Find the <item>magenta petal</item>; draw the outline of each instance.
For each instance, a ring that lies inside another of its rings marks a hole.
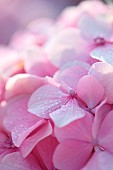
[[[36,144],[48,136],[52,134],[52,128],[50,123],[48,122],[46,123],[41,127],[38,129],[37,128],[37,132],[30,136],[26,139],[25,139],[20,148],[20,150],[24,158],[27,156],[28,156],[28,155],[33,149],[36,145]]]
[[[97,59],[99,60],[110,64],[113,65],[113,45],[108,45],[104,46],[101,46],[96,48],[92,51],[90,55],[91,55],[92,58]]]
[[[40,117],[47,118],[49,118],[49,114],[56,110],[61,108],[61,106],[67,103],[69,99],[67,97],[68,95],[64,93],[58,88],[54,86],[50,85],[46,85],[42,87],[37,90],[32,94],[30,99],[28,103],[28,110],[32,113]]]
[[[100,146],[106,149],[110,152],[113,153],[113,111],[110,111],[106,116],[103,121],[98,134],[97,139]]]
[[[60,142],[65,140],[68,139],[74,139],[84,141],[91,142],[92,140],[92,130],[93,120],[93,116],[91,114],[87,113],[86,114],[84,117],[73,122],[64,127],[61,128],[55,127],[55,135],[58,140],[59,142],[60,140]]]
[[[23,158],[19,152],[15,152],[11,153],[5,156],[0,163],[0,169],[3,170],[42,170],[40,167],[40,165],[33,155],[31,155],[25,159]]]
[[[47,169],[51,170],[54,169],[53,164],[53,160],[52,162],[53,155],[57,145],[58,145],[58,142],[56,138],[52,136],[49,136],[37,144],[37,148],[40,155],[43,161],[47,168]]]
[[[65,141],[59,144],[58,147],[57,147],[53,157],[53,161],[54,165],[57,169],[64,170],[78,170],[82,168],[87,162],[89,158],[93,148],[92,147],[90,143],[81,142],[81,141],[72,140],[69,140]]]
[[[97,153],[96,151],[92,157],[91,157],[89,161],[86,165],[82,170],[112,170],[113,168],[113,155],[106,151],[97,151]]]
[[[20,96],[9,102],[7,108],[6,107],[7,112],[7,116],[4,119],[4,124],[8,131],[9,130],[11,132],[12,136],[13,143],[18,147],[19,147],[25,138],[35,129],[41,125],[45,123],[45,120],[43,120],[36,116],[32,114],[27,111],[27,105],[29,97],[30,96]]]
[[[79,81],[77,85],[77,93],[80,98],[87,104],[88,108],[92,108],[91,109],[95,107],[95,106],[99,104],[102,99],[104,95],[104,89],[103,87],[96,78],[90,75],[85,75],[87,76],[83,76]]]
[[[97,81],[98,79],[99,81],[104,88],[105,96],[107,98],[107,102],[110,104],[112,104],[113,102],[113,96],[111,92],[112,90],[113,92],[113,77],[112,79],[113,75],[113,66],[107,63],[100,62],[96,62],[98,63],[93,64],[90,69],[89,71],[89,75],[94,75],[92,76],[96,77]]]
[[[50,116],[55,124],[56,126],[61,127],[65,126],[74,121],[75,120],[79,119],[85,116],[85,112],[86,114],[85,110],[84,110],[81,108],[80,107],[75,99],[70,99],[68,103],[64,105],[60,108],[50,114]]]

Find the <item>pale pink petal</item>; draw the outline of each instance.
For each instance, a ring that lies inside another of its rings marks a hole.
[[[40,155],[43,161],[47,168],[48,169],[52,169],[50,170],[54,169],[53,165],[53,161],[52,160],[54,152],[58,144],[58,142],[55,137],[51,136],[49,136],[37,144],[37,148]]]
[[[113,31],[112,25],[106,21],[99,18],[95,18],[89,14],[85,12],[80,18],[78,23],[79,27],[79,29],[80,29],[83,36],[89,41],[89,40],[93,40],[99,37],[102,38],[106,38],[110,36]]]
[[[19,152],[13,152],[15,153],[11,153],[5,156],[0,163],[0,169],[3,170],[43,170],[40,168],[40,164],[39,163],[33,155],[31,155],[25,159],[23,158]]]
[[[87,104],[88,108],[92,108],[91,109],[98,105],[102,100],[104,96],[104,89],[102,85],[100,83],[94,76],[90,75],[85,75],[87,76],[83,76],[79,81],[76,88],[77,88],[77,95]]]
[[[64,127],[61,128],[55,127],[55,135],[60,142],[65,140],[68,139],[74,139],[78,140],[85,141],[89,142],[92,141],[92,129],[93,121],[93,117],[92,115],[87,113],[84,117],[73,122]]]
[[[111,64],[100,62],[96,62],[98,63],[93,64],[89,71],[89,75],[93,75],[98,81],[99,79],[99,81],[104,88],[105,96],[107,98],[107,102],[111,104],[113,103],[113,96],[111,92],[113,91],[113,77],[112,79],[113,75],[113,66],[109,65]]]
[[[107,45],[99,47],[98,47],[93,50],[90,54],[92,58],[97,59],[99,60],[110,64],[113,65],[113,45]]]
[[[76,86],[79,80],[82,76],[86,75],[88,71],[82,67],[78,65],[77,65],[67,68],[60,72],[59,78],[60,76],[60,81],[61,85],[69,91],[71,90],[69,89],[71,89],[75,90],[76,88]]]
[[[42,87],[37,90],[32,94],[30,99],[28,103],[28,110],[32,113],[38,116],[45,118],[49,118],[49,114],[56,110],[61,108],[61,106],[66,104],[67,103],[69,99],[68,98],[68,94],[63,93],[60,89],[52,85],[46,85]]]
[[[50,123],[48,122],[44,124],[38,128],[37,127],[37,131],[32,134],[27,138],[26,138],[20,147],[20,152],[21,150],[22,155],[24,158],[28,156],[28,155],[33,149],[36,145],[38,143],[42,140],[48,136],[52,134],[52,127]]]
[[[85,116],[86,112],[86,111],[81,108],[80,107],[75,99],[70,99],[66,104],[61,106],[62,107],[54,111],[50,114],[51,119],[52,119],[56,126],[61,127],[65,126],[74,121],[75,120],[79,119]]]
[[[42,49],[36,46],[31,46],[33,47],[29,47],[28,50],[27,48],[23,55],[25,56],[25,62],[24,64],[25,70],[27,73],[39,76],[52,76],[57,69],[57,68],[50,63]]]
[[[17,51],[6,46],[2,46],[2,48],[0,45],[0,60],[1,58],[0,63],[0,73],[2,73],[7,77],[11,76],[22,71],[23,71],[23,61],[21,57],[20,59],[20,57],[17,52]]]
[[[99,152],[95,152],[93,156],[91,157],[89,161],[86,165],[82,170],[112,170],[113,168],[113,155],[106,151],[97,151]]]
[[[55,66],[60,67],[64,64],[68,62],[76,60],[83,61],[88,61],[89,57],[88,55],[87,57],[87,49],[88,51],[87,43],[80,35],[79,31],[74,28],[67,28],[69,29],[64,29],[60,31],[52,38],[48,42],[45,47],[45,50],[47,54],[48,58]]]
[[[26,137],[35,129],[45,123],[45,120],[41,119],[38,117],[32,114],[27,111],[27,105],[29,98],[29,96],[25,96],[27,95],[23,96],[17,97],[16,98],[9,102],[6,109],[7,113],[7,115],[4,120],[4,124],[8,131],[9,130],[11,132],[12,136],[13,143],[18,147],[19,147]]]
[[[106,116],[103,121],[98,134],[97,137],[98,142],[100,146],[106,149],[110,152],[113,153],[113,128],[112,124],[113,120],[113,111],[110,111]]]
[[[69,140],[65,141],[58,145],[58,147],[57,147],[53,157],[53,161],[54,165],[57,169],[64,170],[78,170],[82,168],[87,162],[90,157],[92,150],[93,149],[90,143],[81,142],[81,141],[72,140]]]
[[[64,88],[65,86],[65,90],[66,88],[69,93],[70,89],[70,88],[75,89],[76,84],[77,84],[79,79],[88,72],[91,66],[89,66],[91,65],[85,62],[74,60],[76,61],[70,62],[69,62],[65,64],[54,74],[53,79],[57,81],[58,82],[60,82],[60,85],[61,83]]]
[[[29,94],[33,93],[35,90],[45,84],[44,79],[33,75],[27,74],[18,74],[14,76],[10,78],[9,78],[6,84],[5,91],[5,98],[8,99],[9,99],[18,95]]]

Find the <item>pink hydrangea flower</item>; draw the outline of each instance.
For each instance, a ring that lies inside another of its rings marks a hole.
[[[88,42],[89,43],[92,45],[98,46],[102,46],[106,44],[107,43],[111,43],[111,38],[113,34],[113,29],[112,25],[109,21],[104,19],[104,16],[103,18],[101,17],[95,18],[89,14],[88,13],[84,13],[80,18],[78,22],[78,26],[82,35]],[[90,31],[85,31],[88,30]]]
[[[60,142],[56,150],[53,158],[54,164],[57,169],[66,170],[70,170],[70,168],[73,170],[83,169],[84,170],[90,170],[91,168],[95,170],[99,168],[102,169],[112,169],[113,165],[113,161],[112,163],[113,157],[113,149],[112,145],[113,139],[113,131],[112,122],[111,124],[113,117],[113,111],[107,112],[106,113],[106,117],[103,113],[103,109],[96,111],[96,116],[93,121],[92,116],[87,114],[84,118],[78,120],[70,124],[65,127],[61,128],[56,127],[55,132],[56,136]],[[109,164],[105,164],[106,160],[108,160]],[[99,128],[96,127],[98,126]]]
[[[84,116],[87,112],[87,111],[92,112],[92,109],[96,107],[104,98],[104,89],[103,87],[95,77],[91,75],[87,75],[88,71],[81,65],[79,66],[75,64],[75,65],[69,68],[68,67],[59,73],[60,79],[59,77],[60,84],[58,84],[58,86],[48,84],[43,86],[34,92],[31,97],[28,104],[28,110],[32,113],[40,117],[45,118],[52,118],[52,119],[56,125],[61,127],[66,125],[77,119],[78,119]],[[83,85],[84,83],[84,87],[83,89]]]
[[[80,31],[74,28],[69,28],[61,30],[60,31],[56,33],[53,37],[51,37],[45,45],[45,51],[47,55],[48,58],[51,62],[52,63],[59,68],[60,68],[65,64],[68,62],[77,60],[80,61],[89,62],[89,49],[87,41],[81,37],[83,36],[80,35]],[[81,47],[81,48],[78,47],[82,46]]]

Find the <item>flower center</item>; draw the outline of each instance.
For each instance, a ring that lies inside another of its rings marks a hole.
[[[9,148],[15,148],[14,144],[13,143],[11,138],[9,137],[5,140],[4,145],[4,147]]]
[[[94,39],[94,41],[97,47],[98,46],[105,45],[106,42],[104,38],[100,37],[98,37]]]
[[[75,91],[74,90],[70,90],[70,94],[71,98],[75,98],[76,96]]]
[[[105,149],[105,148],[99,145],[97,140],[95,139],[94,138],[92,142],[94,149],[95,150],[99,150],[104,151]]]

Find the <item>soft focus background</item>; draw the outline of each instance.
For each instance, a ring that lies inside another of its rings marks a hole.
[[[36,18],[39,17],[50,17],[54,18],[58,16],[63,9],[67,6],[73,5],[77,5],[82,0],[0,0],[0,44],[7,44],[12,34],[17,30],[24,28],[26,24],[30,22],[31,20]],[[94,0],[90,0],[92,1]]]

